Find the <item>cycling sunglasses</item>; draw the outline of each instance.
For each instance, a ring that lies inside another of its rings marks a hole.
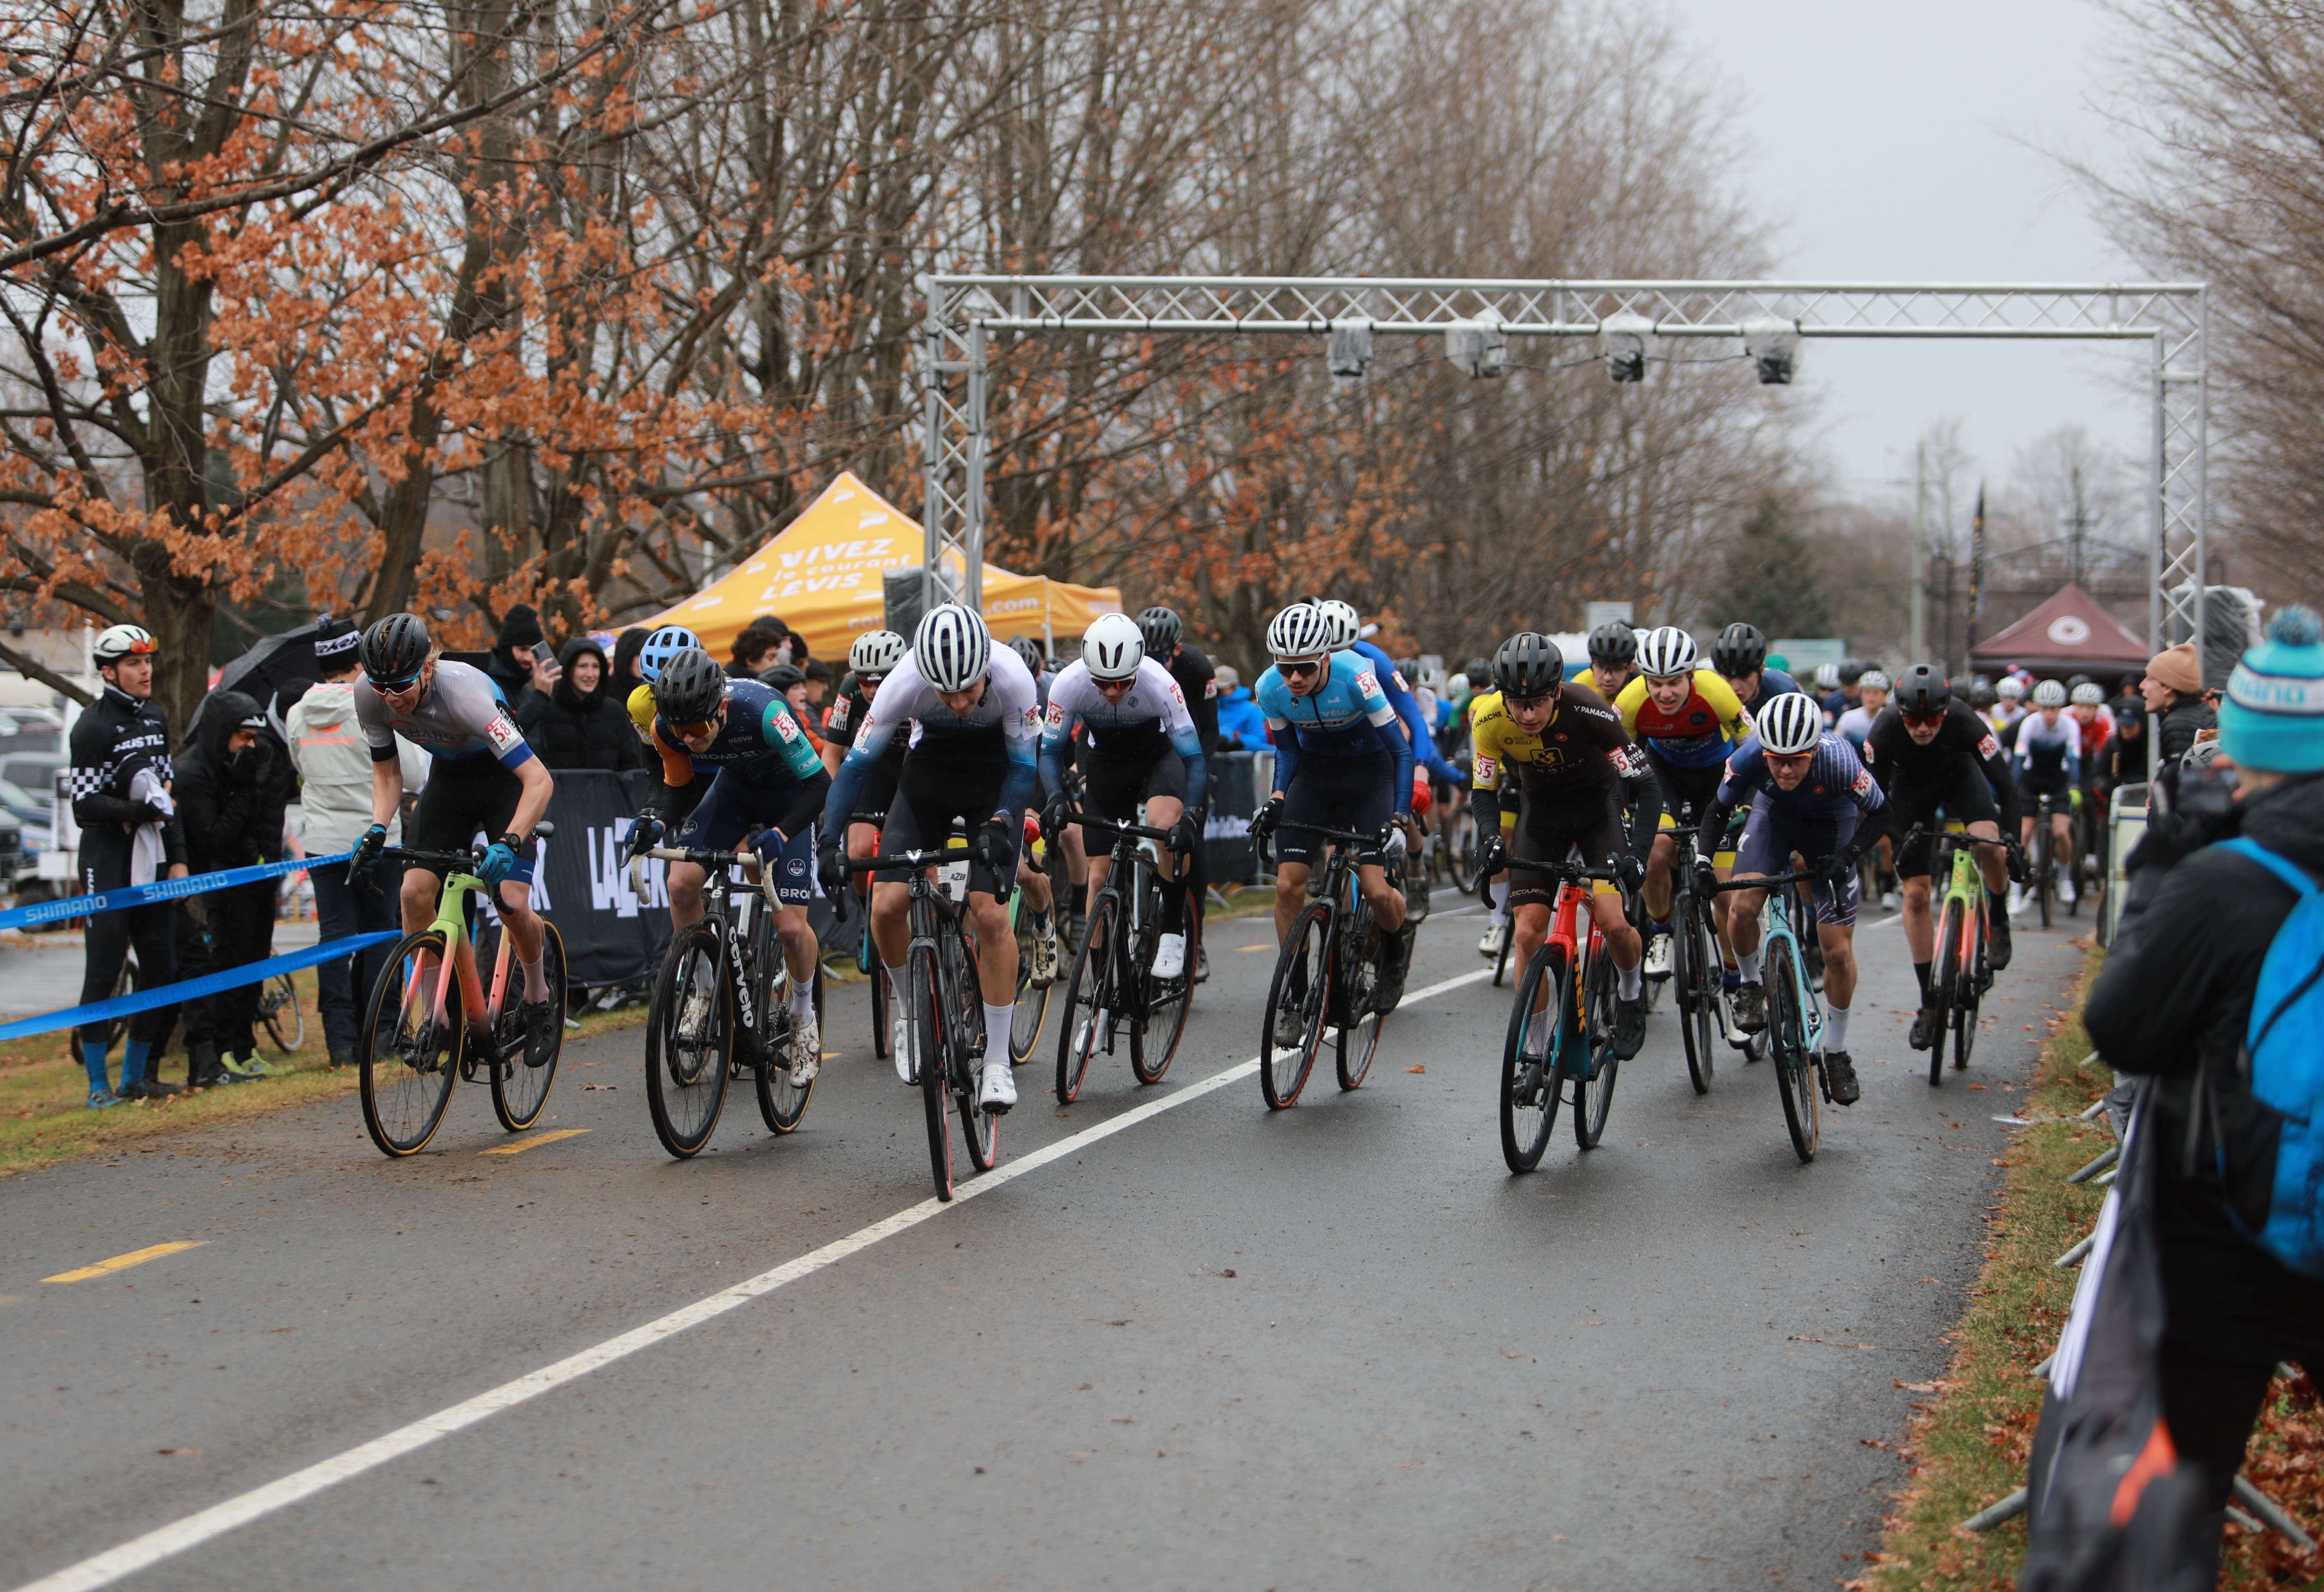
[[[1561,695],[1557,688],[1523,697],[1504,695],[1504,706],[1530,712],[1542,707],[1554,704]]]
[[[416,672],[400,681],[385,681],[366,674],[365,678],[376,692],[383,695],[401,695],[409,693],[418,685],[420,677],[420,673]]]
[[[718,726],[716,719],[707,719],[695,722],[675,726],[675,731],[681,738],[708,738],[716,732]]]
[[[1803,766],[1810,762],[1815,754],[1812,751],[1788,754],[1779,754],[1769,751],[1762,754],[1767,763],[1786,767]]]
[[[1945,712],[1941,711],[1932,713],[1904,713],[1900,715],[1908,726],[1925,729],[1941,725],[1947,715]]]
[[[1286,678],[1302,678],[1318,672],[1325,667],[1324,661],[1318,659],[1303,661],[1277,661],[1275,666],[1281,676]]]

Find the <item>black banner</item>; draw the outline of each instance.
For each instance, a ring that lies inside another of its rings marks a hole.
[[[650,860],[645,864],[648,897],[633,893],[624,843],[641,799],[659,776],[645,770],[623,776],[604,770],[555,770],[554,792],[546,815],[557,833],[539,844],[541,854],[531,897],[533,908],[553,917],[565,945],[570,980],[576,983],[599,988],[644,979],[657,964],[669,940],[670,927],[663,877],[667,863]]]

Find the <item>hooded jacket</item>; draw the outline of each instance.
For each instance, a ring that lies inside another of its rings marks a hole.
[[[193,873],[214,871],[278,859],[283,851],[284,811],[291,795],[292,773],[268,734],[261,729],[253,746],[239,753],[228,751],[228,740],[244,721],[263,716],[258,702],[237,690],[214,692],[208,702],[193,745],[180,750],[173,793],[184,819],[189,865]]]
[[[353,682],[325,682],[310,688],[290,711],[286,722],[290,759],[302,784],[299,798],[306,819],[302,840],[308,854],[329,856],[349,850],[373,820],[373,765],[364,731],[356,721]],[[425,783],[429,770],[426,753],[399,736],[397,745],[406,790],[414,792]],[[389,845],[400,843],[400,818],[387,824]]]
[[[546,698],[536,692],[524,698],[516,713],[517,722],[535,751],[550,769],[578,768],[618,771],[646,766],[644,751],[630,720],[623,697],[609,688],[610,667],[603,649],[586,635],[568,641],[558,655],[564,672]],[[575,660],[584,656],[595,657],[600,666],[597,688],[585,694],[575,687],[572,676]]]

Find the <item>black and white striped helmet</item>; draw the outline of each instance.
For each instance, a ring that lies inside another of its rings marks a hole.
[[[1294,659],[1321,657],[1332,650],[1330,624],[1316,605],[1297,602],[1278,612],[1268,626],[1267,640],[1269,653],[1276,659]]]
[[[919,621],[913,641],[913,656],[919,674],[940,693],[966,692],[988,676],[992,648],[990,632],[982,616],[960,603],[945,603],[930,610]]]
[[[1116,682],[1135,678],[1145,653],[1144,637],[1137,621],[1119,613],[1100,616],[1092,622],[1084,639],[1083,659],[1093,680],[1100,682]]]
[[[1637,666],[1640,673],[1650,678],[1667,678],[1692,674],[1699,651],[1693,638],[1684,630],[1673,626],[1662,626],[1648,633],[1637,649]]]
[[[1817,746],[1824,729],[1821,706],[1805,694],[1788,692],[1767,700],[1759,708],[1754,726],[1765,751],[1780,755],[1793,755],[1812,750]]]

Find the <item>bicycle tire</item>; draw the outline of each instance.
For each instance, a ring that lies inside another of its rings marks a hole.
[[[456,990],[447,992],[446,1023],[433,1021],[432,997],[424,958],[432,958],[437,979],[447,974],[444,935],[432,929],[409,934],[396,945],[372,992],[358,1040],[359,1093],[365,1130],[383,1155],[398,1159],[421,1151],[440,1127],[454,1082],[466,1031]],[[385,1030],[386,1054],[379,1048]]]
[[[537,1068],[526,1064],[524,1025],[519,998],[506,998],[494,1031],[505,1063],[493,1071],[491,1091],[495,1115],[509,1133],[527,1130],[538,1120],[551,1090],[561,1056],[567,998],[567,965],[561,938],[554,924],[543,919],[543,971],[556,1020],[557,1044],[546,1062]],[[510,996],[521,997],[521,971],[512,968]],[[479,970],[488,964],[485,942],[479,940],[477,950]]]
[[[1165,980],[1142,969],[1137,974],[1140,987],[1133,997],[1143,1010],[1131,1020],[1129,1035],[1129,1055],[1133,1075],[1139,1085],[1155,1085],[1167,1072],[1182,1039],[1192,1002],[1192,976],[1199,957],[1200,926],[1190,907],[1185,910],[1185,951],[1179,976]]]
[[[1029,928],[1019,939],[1019,960],[1009,1041],[1009,1054],[1012,1066],[1021,1066],[1030,1060],[1046,1028],[1046,1016],[1056,985],[1054,977],[1048,985],[1037,989],[1031,984],[1030,956],[1027,942],[1031,937]]]
[[[982,998],[974,941],[964,938],[952,942],[956,990],[955,1025],[949,1044],[953,1063],[950,1074],[954,1106],[963,1131],[964,1146],[974,1172],[988,1171],[998,1160],[998,1133],[1001,1113],[983,1110],[979,1107],[979,1066],[976,1058],[991,1042],[989,1034],[981,1046],[976,1040],[983,1027]]]
[[[284,971],[267,980],[263,989],[260,1011],[261,1021],[278,1049],[286,1054],[295,1054],[303,1044],[305,1025],[302,1007],[291,974]],[[284,1037],[287,1026],[290,1036]]]
[[[1074,1104],[1084,1084],[1091,1062],[1107,1040],[1116,1008],[1111,1003],[1117,963],[1113,952],[1113,925],[1120,910],[1120,895],[1111,888],[1102,891],[1089,916],[1067,986],[1067,1005],[1061,1019],[1055,1093],[1060,1105]],[[1103,1024],[1095,1020],[1102,1012],[1107,1017]]]
[[[1502,941],[1497,955],[1494,974],[1491,981],[1494,988],[1503,987],[1510,955],[1510,949],[1516,936],[1516,927],[1513,913],[1504,922]]]
[[[1263,1096],[1270,1109],[1281,1110],[1296,1104],[1311,1072],[1320,1044],[1336,970],[1332,965],[1332,903],[1317,900],[1303,909],[1286,935],[1271,979],[1262,1018],[1260,1080]],[[1286,1004],[1300,1016],[1302,1039],[1298,1044],[1278,1050],[1274,1042],[1276,1016]],[[1297,984],[1305,984],[1298,998],[1293,1000],[1290,990]],[[1296,980],[1291,972],[1295,967],[1300,970]]]
[[[1929,1082],[1932,1087],[1941,1086],[1945,1045],[1945,1034],[1952,1005],[1958,960],[1957,942],[1961,929],[1954,902],[1948,898],[1938,912],[1926,1000],[1940,1016],[1937,1030],[1930,1044]]]
[[[1673,925],[1674,980],[1691,1084],[1698,1095],[1707,1095],[1715,1073],[1714,1032],[1720,981],[1712,939],[1700,907],[1691,898],[1681,905]]]
[[[650,1005],[645,1049],[646,1090],[650,1118],[660,1144],[674,1159],[688,1159],[699,1153],[714,1133],[724,1105],[734,1040],[733,993],[725,971],[720,932],[706,918],[676,933],[659,971]],[[714,971],[711,998],[698,1031],[690,1034],[680,1031],[701,960],[707,958]]]
[[[908,954],[904,991],[905,1034],[914,1073],[921,1090],[936,1197],[948,1202],[954,1194],[954,1173],[949,1127],[948,1040],[934,948],[926,944],[915,946]]]
[[[1544,980],[1556,976],[1562,984],[1563,953],[1558,947],[1546,945],[1537,949],[1520,978],[1505,1035],[1499,1113],[1505,1162],[1512,1174],[1527,1173],[1536,1168],[1553,1131],[1563,1091],[1554,1068],[1557,1046],[1554,1035],[1542,1059],[1528,1063],[1523,1052],[1536,1023],[1562,1024],[1564,1011],[1554,990],[1551,1001],[1536,1012]]]
[[[2036,837],[2038,844],[2035,879],[2041,925],[2046,930],[2052,926],[2055,869],[2052,840],[2049,831],[2047,813],[2039,819]]]
[[[1464,895],[1474,894],[1477,887],[1477,828],[1471,810],[1465,805],[1454,824],[1446,849],[1448,870],[1452,883]]]
[[[1362,1084],[1375,1058],[1386,1014],[1373,1006],[1374,980],[1358,978],[1343,979],[1342,984],[1352,1008],[1347,1015],[1350,1020],[1338,1027],[1335,1038],[1335,1073],[1342,1091],[1354,1090]]]
[[[1584,974],[1581,1021],[1573,1026],[1576,1044],[1572,1054],[1588,1068],[1588,1077],[1577,1079],[1572,1119],[1578,1147],[1586,1151],[1599,1145],[1609,1112],[1620,1063],[1614,1054],[1612,1035],[1616,987],[1610,954],[1601,952],[1591,960]]]
[[[770,932],[761,944],[755,934],[753,949],[761,958],[770,958],[781,975],[779,980],[762,972],[762,1038],[754,1075],[755,1090],[764,1126],[779,1136],[796,1131],[811,1101],[816,1081],[813,1078],[803,1085],[797,1083],[784,1051],[796,1032],[789,1012],[790,976],[780,943]],[[811,998],[816,1012],[818,1036],[822,1028],[823,971],[819,960],[814,971]]]
[[[891,978],[884,964],[879,962],[876,955],[870,977],[872,981],[870,1002],[873,1039],[873,1053],[876,1060],[890,1059],[890,1009],[894,996]]]
[[[1966,1070],[1974,1049],[1980,1016],[1981,998],[1973,988],[1966,1000],[1955,1006],[1952,1016],[1952,1066],[1957,1071]],[[1945,1045],[1941,1035],[1938,1050],[1941,1054]]]
[[[1767,1035],[1770,1058],[1775,1062],[1787,1129],[1798,1159],[1803,1164],[1813,1160],[1820,1140],[1819,1091],[1814,1060],[1807,1052],[1804,1013],[1799,1008],[1794,942],[1771,940],[1766,946],[1764,971],[1767,1007]]]

